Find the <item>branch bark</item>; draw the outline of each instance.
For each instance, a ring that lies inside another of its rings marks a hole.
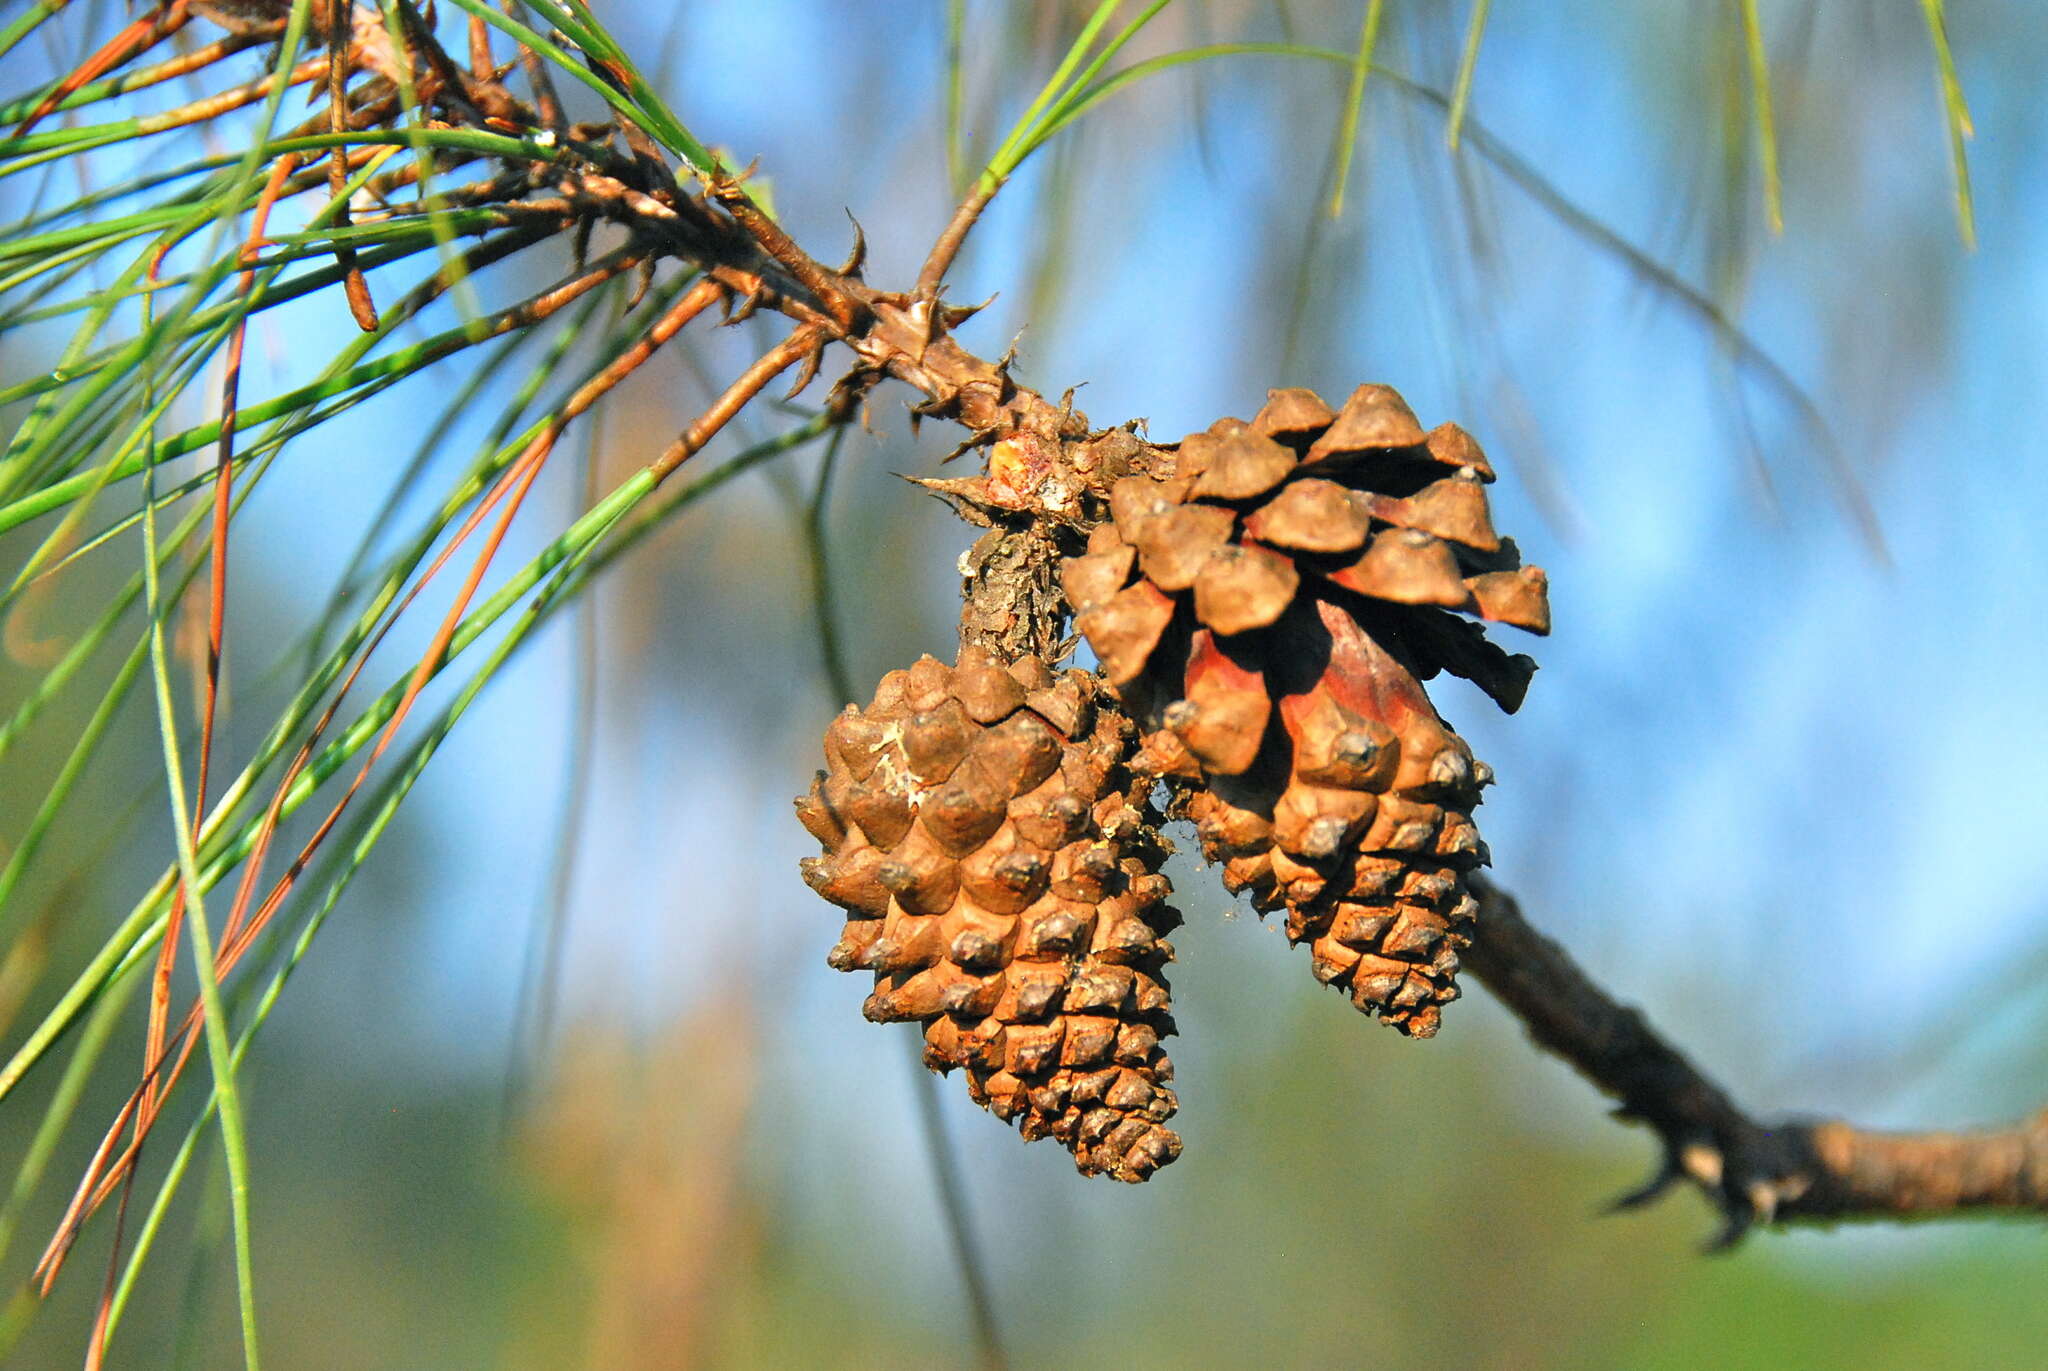
[[[1962,1132],[1894,1133],[1865,1130],[1837,1120],[1757,1121],[1654,1030],[1640,1012],[1618,1002],[1592,981],[1561,946],[1529,925],[1514,898],[1483,879],[1473,881],[1482,912],[1464,963],[1521,1019],[1538,1045],[1561,1058],[1621,1104],[1617,1116],[1653,1127],[1665,1151],[1651,1182],[1619,1201],[1621,1208],[1648,1203],[1682,1180],[1695,1184],[1721,1212],[1725,1224],[1712,1246],[1732,1247],[1754,1224],[2010,1211],[2048,1211],[2048,1110],[2007,1128]]]

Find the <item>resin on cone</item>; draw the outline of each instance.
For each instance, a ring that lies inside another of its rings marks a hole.
[[[1032,1139],[1051,1136],[1069,1147],[1081,1172],[1140,1182],[1178,1155],[1182,1142],[1162,1123],[1176,1111],[1171,1065],[1159,1042],[1173,1031],[1163,967],[1174,955],[1163,935],[1180,922],[1159,869],[1166,854],[1148,798],[1155,782],[1129,767],[1136,729],[1086,672],[1054,673],[1033,656],[1008,665],[970,645],[951,669],[931,657],[885,676],[867,709],[849,705],[825,734],[828,768],[797,806],[800,819],[825,850],[803,864],[806,882],[848,913],[844,931],[828,960],[837,970],[874,972],[875,989],[863,1008],[871,1021],[922,1023],[929,1067],[964,1072],[972,1098]]]
[[[1425,431],[1391,388],[1363,385],[1336,411],[1308,390],[1275,390],[1250,424],[1227,418],[1181,442],[1168,469],[1118,480],[1085,554],[1067,561],[1062,578],[1080,630],[1146,735],[1136,766],[1170,781],[1229,890],[1249,893],[1260,911],[1286,909],[1289,939],[1310,945],[1316,977],[1346,990],[1357,1006],[1418,1037],[1435,1033],[1443,1006],[1457,997],[1458,956],[1476,910],[1464,874],[1487,859],[1470,814],[1491,774],[1437,715],[1420,683],[1445,670],[1472,680],[1509,712],[1520,704],[1535,663],[1497,648],[1467,616],[1548,632],[1547,583],[1492,526],[1484,486],[1494,475],[1474,439],[1452,424]]]

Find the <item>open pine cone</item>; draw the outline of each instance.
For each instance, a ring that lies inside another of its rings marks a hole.
[[[1289,939],[1310,944],[1317,978],[1348,990],[1357,1006],[1418,1037],[1436,1032],[1475,908],[1463,874],[1487,859],[1470,814],[1491,774],[1437,715],[1420,683],[1445,669],[1474,681],[1508,711],[1518,707],[1535,664],[1492,645],[1460,612],[1547,633],[1546,579],[1492,529],[1483,484],[1494,476],[1472,437],[1451,423],[1425,433],[1402,399],[1388,387],[1362,386],[1335,412],[1309,390],[1275,390],[1251,424],[1228,418],[1182,441],[1169,472],[1126,476],[1111,489],[1110,516],[1062,573],[1078,626],[1147,736],[1136,765],[1174,782],[1209,860],[1222,862],[1226,887],[1249,892],[1260,911],[1286,908]]]
[[[1006,665],[982,648],[968,646],[952,669],[929,657],[885,676],[867,709],[849,705],[825,734],[828,769],[797,804],[799,817],[826,852],[804,863],[805,880],[849,915],[830,965],[875,973],[876,987],[863,1008],[869,1020],[922,1022],[927,1065],[940,1072],[963,1069],[972,1098],[1032,1138],[1054,1136],[1072,1151],[1081,1172],[1139,1182],[1180,1154],[1181,1139],[1161,1125],[1177,1108],[1161,1038],[1173,1032],[1163,968],[1174,953],[1162,935],[1181,922],[1159,868],[1167,852],[1148,796],[1156,783],[1126,765],[1137,740],[1131,722],[1113,708],[1098,708],[1098,681],[1080,670],[1055,675],[1035,656]]]

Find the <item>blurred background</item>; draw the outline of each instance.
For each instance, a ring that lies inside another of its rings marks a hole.
[[[1327,212],[1345,69],[1248,55],[1168,71],[1125,90],[1036,157],[996,202],[952,276],[954,299],[997,298],[963,333],[986,356],[1018,341],[1021,377],[1107,424],[1142,416],[1161,440],[1258,407],[1268,386],[1398,385],[1427,425],[1455,417],[1494,457],[1496,519],[1551,576],[1557,629],[1517,718],[1447,680],[1438,706],[1500,776],[1479,816],[1499,878],[1542,926],[1759,1114],[1839,1114],[1877,1127],[1990,1124],[2041,1106],[2048,1077],[2048,712],[2043,712],[2048,319],[2047,32],[2028,0],[1955,7],[1950,30],[1971,109],[1976,250],[1962,246],[1934,59],[1920,8],[1763,1],[1784,183],[1784,234],[1767,227],[1736,6],[1570,3],[1494,5],[1455,157],[1437,104],[1375,77],[1341,218]],[[823,965],[840,920],[796,876],[814,845],[790,817],[829,716],[803,516],[821,458],[815,446],[740,478],[649,541],[521,656],[465,718],[314,945],[249,1062],[258,1283],[270,1362],[288,1368],[973,1366],[978,1352],[915,1104],[912,1035],[861,1021],[862,984]],[[1411,1364],[1451,1367],[2039,1367],[2048,1343],[2039,1224],[1987,1222],[1759,1234],[1729,1257],[1699,1256],[1714,1219],[1689,1193],[1619,1218],[1599,1210],[1649,1171],[1654,1149],[1475,988],[1434,1042],[1401,1040],[1312,983],[1305,960],[1182,857],[1176,1044],[1183,1160],[1141,1188],[1080,1179],[1059,1147],[1025,1145],[946,1081],[942,1110],[1012,1363],[1160,1367]],[[953,204],[945,147],[946,5],[760,3],[598,8],[697,130],[764,176],[787,227],[822,260],[866,230],[874,283],[906,285]],[[439,371],[295,442],[237,528],[226,747],[247,751],[281,698],[276,675],[397,481]],[[823,512],[835,622],[860,686],[925,651],[950,658],[962,524],[891,473],[932,474],[956,435],[906,427],[899,387],[845,443]],[[170,856],[152,717],[138,696],[29,887],[36,950],[0,969],[7,1049]],[[513,535],[522,560],[681,427],[766,336],[688,334],[553,465]],[[235,1305],[216,1148],[205,1147],[110,1364],[235,1365]],[[963,36],[966,155],[986,154],[1047,75],[1087,6],[966,4]],[[1138,55],[1247,38],[1355,47],[1361,4],[1177,4],[1139,40]],[[9,710],[132,562],[116,551],[8,620],[0,695]],[[14,1292],[127,1085],[122,1071],[97,1077],[0,1269]],[[105,1214],[11,1355],[25,1368],[75,1363],[111,1237]],[[1393,0],[1379,60],[1438,92],[1455,80],[1469,5]],[[276,390],[349,326],[331,300],[257,322],[244,389]],[[83,718],[56,708],[0,781],[0,844],[16,839]],[[0,1156],[21,1156],[61,1072],[46,1063],[0,1114]],[[438,617],[428,608],[394,634],[377,681],[401,674]],[[452,472],[494,417],[488,395],[444,443]],[[1542,179],[1546,202],[1478,150],[1484,133]],[[705,463],[787,424],[760,405]],[[17,50],[10,91],[76,56]],[[9,377],[52,365],[14,341],[0,359]],[[203,1089],[203,1063],[173,1108],[181,1127]]]

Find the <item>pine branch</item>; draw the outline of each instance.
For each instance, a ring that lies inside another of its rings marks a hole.
[[[1837,1120],[1756,1121],[1652,1028],[1640,1012],[1619,1003],[1591,980],[1563,947],[1529,925],[1513,897],[1487,882],[1473,881],[1483,907],[1465,964],[1524,1022],[1534,1040],[1620,1102],[1619,1117],[1650,1125],[1661,1138],[1665,1156],[1650,1183],[1619,1201],[1622,1208],[1648,1203],[1682,1180],[1697,1186],[1722,1212],[1724,1227],[1711,1246],[1732,1247],[1754,1224],[2048,1210],[2048,1109],[2008,1128],[1966,1132],[1891,1133],[1865,1130]]]
[[[457,541],[509,490],[508,508],[426,658],[382,714],[364,715],[332,762],[299,787],[300,771],[342,704],[339,694],[301,747],[262,822],[217,953],[195,948],[217,986],[262,931],[387,746],[425,681],[448,663],[497,539],[563,429],[710,305],[783,313],[795,327],[753,363],[639,477],[621,513],[698,452],[782,373],[795,369],[800,391],[832,342],[854,355],[815,431],[843,423],[880,380],[895,379],[920,393],[912,414],[960,424],[988,460],[982,476],[924,483],[991,531],[972,555],[965,638],[1006,656],[1058,657],[1069,609],[1053,575],[1063,544],[1101,519],[1111,483],[1161,457],[1127,427],[1094,432],[1067,399],[1056,404],[957,342],[951,331],[975,311],[943,303],[943,279],[988,204],[1029,151],[1123,85],[1199,55],[1176,53],[1104,75],[1109,60],[1161,7],[1155,3],[1098,52],[1094,47],[1114,7],[1105,5],[940,234],[909,290],[881,290],[860,278],[860,255],[836,270],[817,261],[664,109],[610,41],[574,22],[545,34],[469,0],[469,64],[456,64],[408,0],[398,0],[390,27],[351,28],[345,7],[298,13],[326,52],[110,132],[31,131],[43,117],[205,67],[285,28],[283,0],[172,0],[16,112],[22,128],[3,143],[22,158],[163,133],[268,100],[267,122],[287,85],[307,85],[328,104],[248,157],[246,172],[200,182],[201,198],[169,202],[135,223],[52,229],[31,244],[54,267],[81,230],[115,241],[170,225],[157,256],[219,217],[246,211],[260,161],[273,162],[263,209],[283,196],[325,192],[329,202],[258,257],[262,215],[238,259],[208,266],[160,330],[119,351],[94,342],[120,296],[89,297],[97,316],[76,341],[77,361],[8,393],[38,405],[0,467],[23,478],[0,527],[41,515],[206,442],[222,445],[214,600],[220,599],[237,426],[308,408],[316,392],[244,409],[230,386],[217,421],[73,475],[81,456],[66,435],[140,358],[211,330],[238,343],[248,315],[338,283],[359,325],[379,336],[498,256],[557,235],[576,235],[579,270],[550,292],[427,343],[395,365],[412,370],[478,341],[532,325],[622,270],[676,260],[697,283],[527,441]],[[1624,1203],[1646,1203],[1685,1179],[1708,1195],[1726,1220],[1716,1245],[1730,1246],[1758,1223],[2048,1209],[2048,1111],[2007,1130],[1885,1135],[1830,1121],[1757,1122],[1632,1011],[1598,988],[1559,945],[1529,927],[1511,896],[1475,880],[1484,909],[1466,962],[1527,1025],[1533,1037],[1658,1132],[1665,1154],[1656,1178]],[[168,1002],[161,992],[144,1079],[101,1143],[51,1251],[59,1258],[85,1215],[117,1185],[205,1025],[229,1106],[232,1072],[224,1024],[195,1005],[168,1040]],[[1447,105],[1452,129],[1562,219],[1647,272],[1656,265],[1574,209],[1462,114],[1487,6],[1478,3],[1457,94],[1447,100],[1388,75],[1400,90]],[[274,824],[374,735],[377,741],[337,806],[254,914],[245,918]],[[363,268],[511,224],[381,315],[369,297]],[[175,888],[197,895],[234,867],[203,825],[204,802],[194,806]],[[183,24],[188,10],[229,34],[197,52],[124,71]],[[88,1001],[89,989],[67,999],[0,1077],[2,1097]],[[158,936],[169,969],[178,913],[152,934],[143,928],[173,887],[165,884],[89,980]],[[568,125],[552,77],[586,83],[612,108],[614,125]],[[492,29],[511,37],[533,90],[530,103],[512,96],[489,48]],[[629,242],[591,266],[581,262],[591,226],[601,220],[630,230]],[[472,185],[433,190],[432,178],[480,160],[495,174]],[[205,303],[232,267],[243,274],[235,302]],[[83,374],[97,390],[58,409],[56,395]],[[287,267],[320,254],[333,263],[272,284]],[[664,148],[703,186],[691,195],[664,158]],[[407,185],[422,189],[417,207],[393,199]],[[594,525],[575,555],[589,553],[606,525]],[[133,1116],[135,1144],[112,1151]],[[1370,48],[1354,62],[1361,89]],[[1694,300],[1717,329],[1733,327]]]

